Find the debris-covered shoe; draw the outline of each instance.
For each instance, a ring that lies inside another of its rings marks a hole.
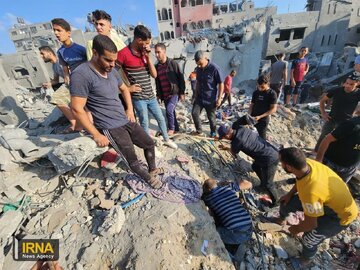
[[[178,148],[177,144],[174,142],[170,140],[166,141],[165,140],[164,145],[165,145],[171,148],[176,149]]]
[[[157,177],[153,176],[152,176],[150,180],[149,179],[148,183],[152,188],[156,189],[160,189],[163,185],[163,184]]]

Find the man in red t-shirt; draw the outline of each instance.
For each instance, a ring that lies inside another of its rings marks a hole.
[[[291,94],[293,94],[293,105],[294,107],[297,103],[297,99],[305,76],[308,72],[309,70],[309,66],[307,58],[305,58],[309,51],[307,47],[302,47],[299,52],[299,54],[298,58],[293,61],[291,69],[290,76],[291,92],[289,92],[285,93],[285,104],[286,106],[290,106],[290,102]]]
[[[236,75],[236,71],[234,70],[232,70],[229,75],[225,78],[224,85],[224,96],[221,105],[223,105],[224,104],[227,99],[230,107],[231,107],[231,97],[232,81],[233,77],[237,76]]]

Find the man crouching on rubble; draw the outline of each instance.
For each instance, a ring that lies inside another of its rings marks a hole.
[[[117,48],[114,43],[108,36],[102,35],[97,35],[93,41],[93,55],[90,61],[82,64],[75,69],[71,76],[70,87],[72,110],[75,117],[92,136],[97,145],[101,147],[105,147],[111,143],[115,150],[123,155],[127,161],[132,171],[145,180],[148,184],[154,188],[160,188],[162,184],[156,176],[160,170],[156,168],[155,161],[154,142],[140,126],[135,121],[129,88],[123,83],[119,74],[113,69],[117,58]],[[143,149],[148,166],[149,172],[144,169],[137,158],[134,148],[134,144]],[[92,113],[94,121],[94,125],[89,121],[86,115],[85,107]],[[119,89],[121,92],[127,106],[126,113],[119,97]],[[132,85],[131,91],[141,91],[137,85]]]
[[[355,202],[350,193],[349,189],[339,176],[326,166],[314,160],[307,159],[302,151],[294,147],[279,150],[280,161],[283,168],[287,173],[293,173],[296,177],[296,182],[293,188],[285,195],[280,200],[281,204],[280,209],[280,218],[273,220],[277,223],[285,225],[286,221],[285,219],[290,212],[304,211],[305,219],[298,224],[289,227],[289,232],[295,236],[302,232],[304,233],[301,240],[303,248],[302,252],[302,256],[300,260],[303,267],[309,264],[316,254],[317,248],[326,238],[330,238],[336,235],[348,227],[350,223],[356,219],[358,213],[358,209]]]
[[[245,180],[241,180],[237,182],[230,182],[225,181],[218,184],[216,180],[212,179],[207,179],[203,185],[203,193],[202,198],[205,204],[209,209],[210,214],[214,217],[217,230],[226,248],[232,256],[237,267],[242,260],[245,252],[244,243],[251,239],[252,231],[252,221],[249,214],[241,203],[236,193],[237,191],[248,189],[252,187],[251,183]]]

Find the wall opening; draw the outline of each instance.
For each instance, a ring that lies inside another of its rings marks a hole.
[[[210,20],[206,20],[205,23],[205,28],[211,28],[211,21]]]
[[[174,0],[174,4],[177,5],[178,5],[178,0]]]
[[[28,70],[22,67],[17,67],[14,69],[15,77],[18,78],[24,76],[30,75],[29,74]]]
[[[328,8],[327,14],[330,14],[330,10],[331,4],[330,5],[329,3]]]
[[[336,33],[334,40],[334,45],[336,45],[338,36]]]
[[[157,10],[158,20],[161,21],[161,14],[160,10]]]
[[[169,31],[165,31],[164,37],[165,35],[165,40],[170,40],[171,39]]]
[[[162,20],[168,20],[168,14],[167,9],[163,8],[162,11]]]
[[[172,20],[172,10],[170,9],[168,9],[168,15],[170,20]]]
[[[162,41],[164,41],[164,37],[163,33],[160,33],[161,42]]]
[[[337,4],[335,2],[333,14],[337,14],[336,13]]]
[[[280,32],[279,41],[283,41],[290,40],[291,30],[292,29],[288,29],[284,30],[280,30]]]
[[[324,34],[321,41],[321,46],[323,46],[325,38]]]
[[[176,24],[176,27],[180,27],[180,23],[178,21]]]
[[[327,46],[328,45],[329,46],[331,42],[331,35],[329,35],[328,40]]]
[[[195,6],[196,4],[196,0],[190,0],[189,5],[191,6]]]
[[[293,30],[295,31],[294,32],[293,39],[295,40],[299,39],[303,39],[305,34],[305,29],[307,28],[297,28]]]
[[[196,29],[196,22],[192,22],[191,25],[191,29],[194,30]]]
[[[238,42],[242,43],[243,37],[243,35],[232,35],[229,39],[230,42]]]
[[[203,21],[199,21],[197,24],[197,28],[199,29],[203,29],[204,27]]]
[[[171,31],[171,38],[174,39],[175,38],[174,31]]]
[[[189,24],[185,23],[183,25],[183,31],[187,31],[188,29],[188,25]]]
[[[181,3],[181,7],[186,7],[187,5],[187,0],[182,0]]]
[[[196,0],[196,5],[203,5],[203,3],[204,5],[203,0]]]

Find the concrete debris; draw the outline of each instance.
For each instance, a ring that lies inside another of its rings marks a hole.
[[[125,221],[125,214],[123,210],[120,206],[116,205],[111,208],[103,223],[99,229],[98,231],[100,235],[108,237],[111,237],[112,235],[120,233],[121,230]]]
[[[288,254],[287,253],[281,246],[276,245],[272,246],[274,247],[277,257],[282,259],[286,259],[288,258]]]
[[[10,211],[12,210],[5,212],[0,218],[0,244],[6,244],[8,240],[8,238],[12,236],[15,231],[17,230],[23,219],[23,214],[19,211]],[[12,224],[11,225],[11,226],[8,225]]]

